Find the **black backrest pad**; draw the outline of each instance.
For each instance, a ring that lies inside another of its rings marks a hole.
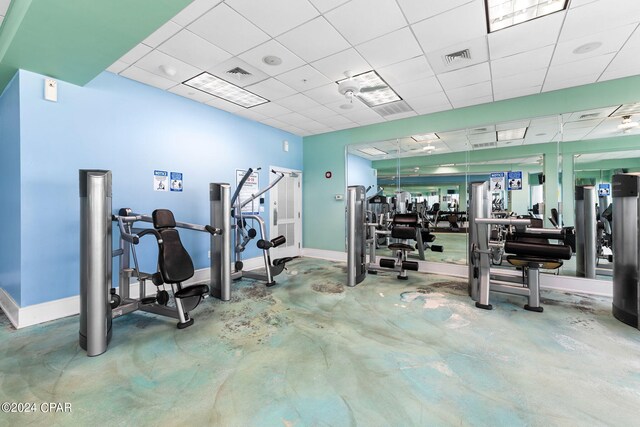
[[[508,241],[505,243],[504,252],[521,256],[527,256],[538,257],[548,259],[562,259],[566,260],[571,259],[572,253],[571,247],[566,245],[539,244],[535,243],[527,243],[515,241]]]
[[[158,229],[167,228],[172,228],[176,226],[175,218],[173,214],[170,210],[164,209],[157,209],[152,212],[152,216],[154,228]]]
[[[159,255],[159,266],[165,283],[177,283],[182,282],[190,278],[194,275],[194,267],[190,256],[182,244],[177,230],[173,228],[162,228],[159,232],[163,240],[163,245],[161,245]]]
[[[416,239],[416,227],[404,227],[394,226],[391,231],[391,237],[398,239]]]

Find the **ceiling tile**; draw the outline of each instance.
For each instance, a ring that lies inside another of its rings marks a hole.
[[[280,0],[258,1],[236,0],[226,0],[226,4],[244,16],[272,37],[279,35],[317,16],[319,12],[306,0]]]
[[[456,109],[456,101],[460,101],[469,100],[482,97],[487,97],[492,96],[492,87],[491,82],[483,82],[468,86],[457,88],[445,91],[449,99],[453,104]]]
[[[588,84],[596,82],[601,73],[594,73],[596,74],[591,74],[576,76],[568,78],[560,79],[551,79],[547,78],[543,86],[542,92],[547,92],[566,88]]]
[[[558,43],[556,47],[551,66],[588,58],[618,51],[623,46],[638,25],[634,24],[609,30],[605,32],[593,33],[587,36],[573,39],[568,41]],[[603,45],[593,50],[583,53],[574,53],[574,50],[593,42],[598,42]]]
[[[168,39],[182,29],[181,26],[172,21],[168,21],[157,30],[145,39],[144,38],[143,43],[147,45],[152,47],[156,47]]]
[[[417,115],[417,113],[413,111],[408,111],[410,112],[399,113],[385,116],[384,119],[387,121],[392,121],[415,116]]]
[[[586,75],[601,74],[611,61],[615,54],[608,54],[564,64],[549,67],[547,75],[547,80],[554,81],[569,80],[569,79]]]
[[[243,108],[233,113],[235,114],[249,119],[254,121],[258,121],[262,120],[267,119],[267,117],[257,112],[253,111],[253,107],[252,109],[245,109]]]
[[[136,81],[165,90],[170,88],[176,85],[174,81],[164,78],[140,68],[135,66],[131,66],[124,71],[120,75]]]
[[[428,78],[409,82],[402,84],[394,85],[392,88],[403,98],[408,99],[441,92],[442,88],[438,80],[435,76],[433,76]]]
[[[201,70],[177,59],[163,53],[157,50],[154,50],[144,57],[135,63],[136,66],[163,77],[174,81],[180,83],[193,77],[201,73]]]
[[[502,92],[496,91],[494,87],[494,100],[496,101],[524,96],[541,93],[542,85],[538,86],[519,88]]]
[[[261,123],[280,129],[284,129],[283,128],[288,126],[287,124],[276,119],[272,118],[267,118],[267,119],[260,120]]]
[[[290,50],[306,61],[311,62],[331,55],[350,47],[349,43],[322,17],[317,18],[294,29],[278,37],[277,40]]]
[[[471,2],[452,10],[443,13],[439,15],[422,21],[412,25],[413,30],[424,51],[429,52],[446,48],[450,46],[486,35],[486,19],[484,11],[484,2],[481,0],[475,0]]]
[[[310,121],[310,119],[298,113],[294,112],[275,118],[278,120],[293,126],[301,127],[301,126]]]
[[[640,22],[640,2],[636,0],[600,0],[584,5],[583,7],[573,8],[568,11],[562,30],[559,41],[562,42],[573,39],[592,35],[595,30],[603,30]]]
[[[301,93],[297,93],[297,94],[287,97],[278,100],[278,104],[283,106],[292,111],[301,111],[310,109],[315,107],[319,107],[321,105]]]
[[[380,36],[408,25],[402,13],[395,0],[353,0],[325,14],[326,19],[352,44],[356,45]]]
[[[279,81],[273,78],[268,79],[246,87],[245,89],[270,100],[275,100],[295,94],[296,91]]]
[[[0,0],[0,14],[1,16],[5,16],[11,1],[12,0]]]
[[[550,45],[541,48],[502,58],[491,61],[491,66],[492,76],[494,79],[503,77],[512,76],[531,70],[540,69],[545,69],[549,66],[555,47],[554,45]]]
[[[491,80],[491,74],[488,62],[485,62],[480,64],[438,75],[438,79],[445,91],[451,89],[466,86],[477,83]]]
[[[323,105],[318,105],[314,107],[304,110],[304,115],[315,120],[318,120],[324,117],[335,115],[334,111],[328,108]]]
[[[379,75],[389,84],[393,86],[397,84],[407,83],[412,81],[425,79],[432,76],[434,74],[429,64],[424,56],[420,56],[391,65],[377,70]]]
[[[488,37],[490,56],[492,60],[528,51],[556,43],[562,24],[564,16],[564,12],[560,12],[539,18],[498,31],[489,34]],[[535,33],[535,37],[531,36]]]
[[[190,24],[195,20],[221,2],[223,0],[194,0],[171,20],[184,27]]]
[[[116,74],[121,72],[127,68],[130,65],[122,61],[118,60],[106,69],[108,71]]]
[[[362,44],[356,47],[362,56],[376,69],[421,55],[422,51],[411,31],[408,27],[406,27]]]
[[[328,108],[339,114],[343,114],[345,111],[352,112],[357,110],[370,109],[370,108],[357,98],[354,98],[350,104],[343,96],[341,100],[329,103],[323,104]],[[341,107],[351,104],[351,108],[347,109]]]
[[[425,96],[410,97],[404,100],[416,111],[438,106],[447,105],[450,107],[449,101],[444,92],[440,90],[439,92],[435,92]]]
[[[269,75],[274,76],[301,66],[306,63],[304,61],[273,39],[238,56],[240,58]],[[276,56],[282,60],[281,64],[277,65],[269,65],[262,60],[267,56]]]
[[[201,69],[209,69],[231,58],[231,54],[221,49],[193,33],[188,30],[182,30],[157,48],[160,51]]]
[[[353,121],[347,118],[340,115],[333,115],[335,116],[326,117],[318,121],[320,122],[327,126],[333,127],[335,126],[350,125],[354,124]]]
[[[544,82],[547,70],[545,69],[538,69],[511,76],[493,79],[493,91],[499,93],[506,93],[523,88],[538,87],[542,86],[543,82]]]
[[[328,78],[334,82],[345,78],[345,72],[350,71],[353,76],[371,70],[372,68],[366,60],[354,49],[348,49],[320,60],[313,62],[311,65]]]
[[[271,117],[271,118],[291,113],[289,109],[279,104],[279,100],[278,103],[272,102],[267,103],[255,106],[250,109],[254,111],[263,115],[267,117]]]
[[[474,0],[432,0],[428,1],[422,0],[397,0],[409,22],[412,23],[431,17],[435,16],[470,2]]]
[[[435,105],[431,105],[413,109],[420,115],[424,115],[433,113],[438,112],[450,110],[453,108],[450,102],[446,101],[448,102],[446,103]]]
[[[344,102],[345,98],[343,95],[338,92],[338,85],[334,83],[330,83],[330,84],[304,92],[304,94],[319,103],[325,105],[329,103],[334,102],[340,101]]]
[[[212,106],[219,109],[234,113],[234,112],[245,109],[243,107],[238,105],[227,101],[220,98],[215,97],[211,100],[206,102],[207,105]]]
[[[598,80],[599,81],[603,81],[621,78],[636,75],[640,75],[640,61],[636,59],[633,64],[624,65],[622,66],[616,61],[614,67],[614,62],[608,67]],[[621,66],[618,68],[616,67]]]
[[[317,133],[322,133],[331,131],[332,129],[328,126],[322,123],[312,120],[307,120],[304,124],[300,124],[299,127],[304,130],[311,132],[312,134]]]
[[[237,57],[234,57],[222,63],[208,69],[209,72],[214,75],[238,86],[243,87],[268,79],[268,75],[260,70],[248,64]],[[237,67],[247,72],[248,74],[237,72]]]
[[[269,36],[246,19],[223,3],[208,12],[188,26],[189,30],[219,47],[235,55],[252,48],[268,40]]]
[[[169,89],[169,92],[188,98],[195,101],[203,103],[210,101],[216,97],[207,93],[191,87],[184,85],[180,84],[173,87]]]
[[[361,124],[362,122],[375,123],[384,121],[384,118],[371,109],[355,109],[353,110],[346,110],[341,114],[351,121],[356,122]]]
[[[315,69],[309,65],[305,65],[277,76],[277,79],[291,87],[301,92],[325,85],[331,83],[331,81]]]
[[[310,0],[313,5],[322,13],[324,13],[340,5],[345,3],[350,0]]]
[[[121,61],[128,64],[132,64],[153,50],[152,48],[144,44],[140,43],[132,49],[119,59]]]

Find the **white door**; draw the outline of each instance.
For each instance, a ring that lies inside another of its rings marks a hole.
[[[272,259],[287,257],[301,256],[302,229],[302,173],[299,171],[276,167],[270,168],[277,171],[282,171],[286,173],[284,177],[270,192],[270,239],[283,235],[286,239],[286,243],[276,248],[271,249],[271,255]],[[278,177],[273,174],[270,174],[272,182]]]

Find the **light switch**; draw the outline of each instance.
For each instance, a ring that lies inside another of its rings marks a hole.
[[[45,79],[45,84],[44,95],[45,99],[53,102],[57,102],[57,81],[53,79]]]

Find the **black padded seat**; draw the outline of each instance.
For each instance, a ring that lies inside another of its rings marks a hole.
[[[160,245],[159,258],[159,268],[164,282],[168,284],[184,282],[194,275],[194,267],[191,258],[181,242],[178,231],[174,228],[176,225],[174,217],[171,211],[164,209],[153,210],[152,215],[154,227],[159,233],[164,243]]]
[[[509,263],[510,264],[517,267],[529,267],[534,266],[538,268],[547,269],[556,269],[562,266],[563,262],[559,260],[555,259],[542,258],[532,257],[528,257],[512,255],[508,255],[506,258]]]
[[[176,292],[175,295],[176,298],[185,298],[194,297],[198,296],[199,297],[209,292],[209,288],[208,285],[201,284],[199,285],[193,285],[182,289]]]
[[[401,243],[393,243],[389,245],[388,244],[388,249],[393,250],[398,250],[410,252],[414,250],[415,249],[411,246],[407,244]]]

